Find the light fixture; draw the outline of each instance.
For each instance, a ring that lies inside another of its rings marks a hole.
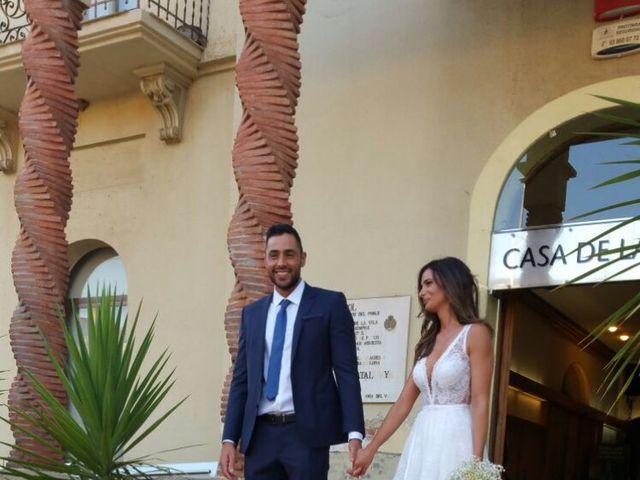
[[[629,340],[629,335],[625,334],[623,334],[618,337],[621,341],[625,342]]]
[[[544,398],[540,397],[516,387],[510,386],[509,384],[508,389],[512,391],[517,395],[520,395],[530,399],[542,403],[544,403],[548,401]]]
[[[619,328],[615,325],[612,325],[608,327],[608,331],[612,333],[616,332],[618,329]]]

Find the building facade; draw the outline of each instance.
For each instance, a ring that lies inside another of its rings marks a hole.
[[[596,127],[573,121],[611,106],[595,94],[640,101],[640,57],[632,55],[600,60],[591,58],[591,35],[596,26],[589,1],[552,2],[373,0],[319,0],[308,2],[299,40],[302,63],[302,89],[296,117],[301,152],[291,195],[293,218],[309,254],[303,277],[312,284],[344,291],[349,299],[411,295],[406,374],[410,371],[413,348],[421,325],[416,295],[416,272],[430,259],[452,254],[465,260],[476,274],[482,291],[482,316],[496,328],[497,373],[494,387],[490,450],[515,471],[534,468],[504,449],[509,442],[517,452],[548,438],[578,438],[589,430],[593,443],[561,459],[543,457],[541,479],[561,470],[564,478],[583,478],[576,466],[609,436],[616,445],[618,432],[639,413],[631,397],[608,413],[607,399],[600,400],[596,391],[603,377],[602,368],[617,344],[609,339],[600,350],[579,350],[580,332],[590,329],[580,308],[592,296],[579,288],[555,298],[542,283],[530,288],[497,288],[489,284],[493,233],[568,222],[568,218],[502,227],[495,223],[508,180],[525,154],[542,166],[567,146],[588,143],[579,129]],[[171,399],[189,395],[189,401],[146,443],[142,454],[196,443],[201,446],[162,455],[166,462],[212,461],[218,458],[221,427],[220,407],[223,384],[231,362],[224,326],[225,310],[235,282],[227,247],[227,230],[238,196],[230,157],[242,110],[234,85],[234,64],[245,40],[237,2],[126,1],[92,3],[80,35],[81,65],[76,87],[84,106],[71,159],[75,194],[67,230],[72,268],[72,294],[81,299],[83,285],[99,265],[110,260],[116,272],[105,278],[126,278],[127,304],[135,306],[144,297],[143,318],[148,324],[158,311],[156,349],[171,347],[178,380]],[[17,111],[25,84],[19,56],[21,35],[17,29],[0,38],[0,149],[3,161],[15,164],[0,175],[0,332],[6,331],[17,300],[12,280],[10,260],[19,225],[13,203],[15,173],[24,163],[17,124]],[[365,417],[374,428],[390,404],[365,404]],[[409,427],[402,427],[384,447],[389,454],[400,452]],[[7,337],[0,340],[0,368],[12,369],[13,361]],[[512,207],[529,214],[541,203],[531,198]],[[556,424],[583,425],[583,430],[548,431]],[[14,12],[7,31],[25,21]],[[611,284],[632,291],[636,284]],[[0,437],[8,439],[9,431],[1,426]]]

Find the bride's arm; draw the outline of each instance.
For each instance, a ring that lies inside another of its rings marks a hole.
[[[410,374],[398,399],[390,409],[377,432],[367,447],[359,451],[357,458],[352,467],[348,472],[351,476],[360,476],[365,474],[375,454],[379,448],[399,427],[407,417],[420,393],[418,388],[415,384]]]
[[[471,368],[471,406],[473,455],[478,458],[483,458],[488,429],[489,417],[489,403],[490,387],[493,368],[493,355],[492,336],[488,327],[483,324],[474,324],[469,331],[467,342]]]

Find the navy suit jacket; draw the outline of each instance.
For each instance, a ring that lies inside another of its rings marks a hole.
[[[355,344],[354,324],[344,294],[313,287],[307,284],[304,289],[293,331],[291,363],[291,381],[297,428],[304,442],[313,449],[346,442],[348,432],[357,431],[364,434],[364,423]],[[245,454],[250,446],[264,383],[265,334],[267,313],[272,300],[271,294],[243,308],[238,351],[231,384],[222,438],[239,442],[241,451]]]

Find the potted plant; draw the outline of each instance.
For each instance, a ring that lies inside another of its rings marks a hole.
[[[187,399],[182,399],[152,421],[150,419],[174,384],[173,371],[167,373],[165,369],[170,356],[166,349],[153,361],[150,357],[150,349],[154,335],[155,320],[143,336],[140,345],[135,345],[140,311],[139,306],[131,323],[110,288],[104,288],[96,301],[89,296],[87,311],[86,327],[82,328],[82,320],[74,307],[70,323],[60,314],[68,351],[68,364],[62,364],[47,347],[49,357],[62,381],[68,399],[78,414],[73,414],[67,405],[61,404],[31,372],[26,373],[45,408],[32,411],[11,410],[35,428],[19,430],[35,442],[66,458],[62,464],[11,443],[1,442],[25,455],[28,460],[1,457],[5,462],[0,474],[31,480],[40,479],[58,479],[62,476],[72,476],[88,480],[120,479],[136,475],[148,476],[140,468],[148,463],[148,457],[131,457],[131,451],[151,433]],[[8,418],[1,419],[17,428]]]

